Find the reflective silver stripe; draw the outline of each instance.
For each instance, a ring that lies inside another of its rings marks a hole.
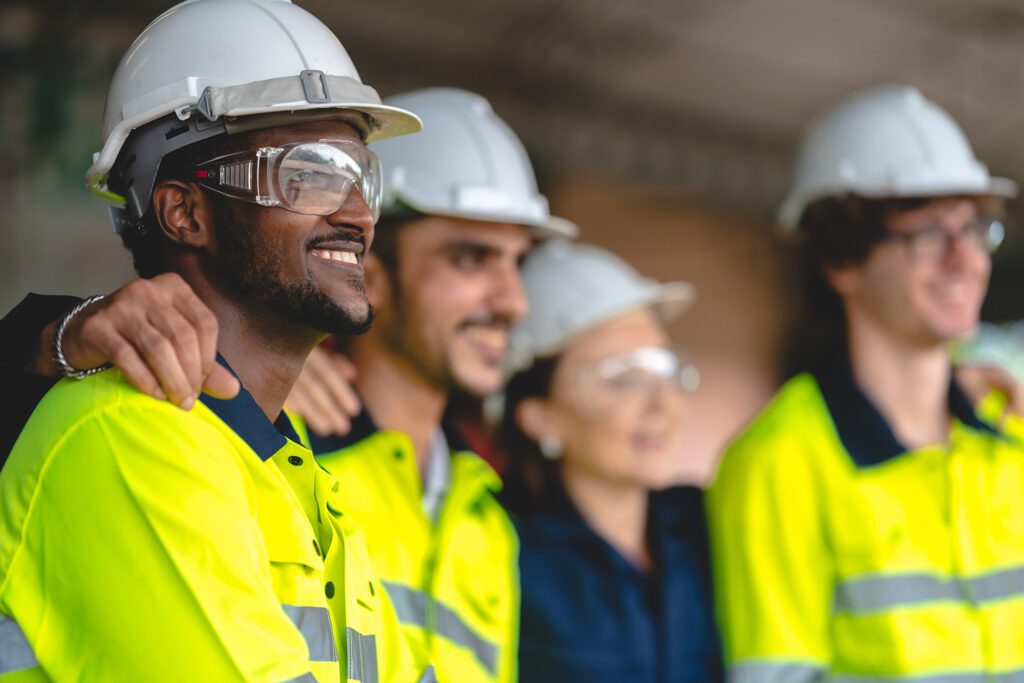
[[[428,599],[426,595],[419,591],[400,584],[389,582],[383,582],[393,604],[398,618],[401,622],[416,625],[427,628],[427,605]]]
[[[826,679],[828,683],[1021,683],[1024,679],[1024,669],[1016,671],[992,674],[978,673],[952,673],[898,676],[860,675],[843,674],[830,676]]]
[[[385,582],[385,587],[389,594],[399,619],[403,623],[415,625],[434,632],[460,646],[470,649],[481,664],[493,675],[497,673],[499,649],[495,644],[481,637],[453,610],[420,591],[401,584]],[[430,628],[428,614],[432,609],[434,626]]]
[[[498,648],[492,643],[484,639],[474,632],[461,618],[458,614],[442,604],[435,602],[436,610],[436,633],[456,643],[472,650],[478,660],[492,675],[496,675],[497,669]]]
[[[418,679],[417,683],[437,683],[437,679],[434,670],[433,666],[429,666],[423,673],[421,677]]]
[[[32,668],[39,665],[38,661],[33,650],[21,628],[12,618],[0,615],[0,674],[9,673]]]
[[[360,681],[364,683],[378,683],[378,667],[376,650],[375,635],[364,635],[349,626],[346,631],[347,653],[347,675],[349,679]]]
[[[820,683],[826,680],[824,670],[820,667],[805,664],[786,662],[760,662],[736,665],[729,668],[726,679],[728,683]]]
[[[1024,568],[1014,568],[968,579],[958,578],[944,578],[927,574],[915,574],[861,577],[841,582],[836,586],[834,600],[835,611],[855,614],[882,611],[899,607],[932,602],[953,601],[962,601],[974,604],[1016,597],[1024,597]]]
[[[297,678],[291,679],[283,683],[317,683],[316,679],[311,673],[307,673]]]
[[[285,612],[293,622],[303,636],[307,644],[311,661],[338,662],[339,658],[335,643],[332,625],[329,612],[326,608],[314,606],[281,605]]]

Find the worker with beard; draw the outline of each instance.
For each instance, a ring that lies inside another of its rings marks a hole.
[[[204,394],[187,411],[138,391],[116,370],[74,368],[63,354],[62,335],[76,305],[55,328],[54,362],[68,378],[47,383],[37,375],[22,385],[38,392],[13,443],[4,443],[0,475],[0,680],[165,681],[393,681],[432,680],[431,673],[412,668],[390,604],[369,565],[360,532],[343,517],[337,481],[318,466],[281,410],[309,352],[330,333],[346,337],[364,333],[373,317],[361,280],[382,197],[379,163],[365,141],[417,131],[421,122],[406,110],[385,106],[358,76],[339,40],[312,15],[284,0],[199,0],[180,4],[151,23],[124,55],[110,87],[102,148],[87,176],[91,188],[120,202],[111,214],[141,276],[162,279],[162,287],[190,292],[202,303],[152,320],[166,335],[191,326],[217,329],[216,352],[238,382],[219,380],[236,397],[223,400]],[[215,45],[217,50],[182,50],[190,44]],[[245,29],[222,33],[227,23]]]
[[[416,144],[402,145],[387,140],[375,147],[385,168],[385,204],[374,252],[366,261],[366,289],[378,317],[367,335],[341,345],[355,369],[354,385],[363,406],[346,435],[309,433],[319,463],[335,475],[347,493],[343,508],[366,530],[372,559],[410,639],[424,646],[441,677],[466,682],[516,681],[519,599],[516,536],[509,518],[495,497],[501,485],[497,474],[442,420],[452,392],[459,388],[481,397],[500,388],[510,325],[526,311],[518,266],[536,238],[576,232],[573,225],[550,216],[521,143],[481,96],[454,89],[428,89],[386,99],[387,104],[414,111],[423,119],[426,132]],[[332,372],[314,374],[310,381],[328,382]]]
[[[455,389],[481,397],[500,389],[510,325],[526,311],[517,268],[534,241],[552,236],[575,236],[576,226],[550,214],[521,143],[483,97],[459,89],[433,88],[389,98],[385,104],[419,114],[429,132],[405,138],[419,144],[397,145],[393,139],[373,144],[385,170],[383,208],[372,252],[365,258],[365,287],[377,316],[370,332],[357,339],[336,338],[332,347],[314,349],[287,404],[307,422],[297,421],[321,464],[338,479],[343,493],[337,509],[364,532],[374,568],[384,582],[413,651],[434,665],[442,681],[516,681],[519,601],[516,534],[496,497],[501,480],[444,419],[446,405]],[[217,363],[205,350],[210,332],[193,324],[188,335],[139,334],[152,320],[203,305],[190,300],[188,288],[157,281],[136,281],[73,316],[61,339],[79,368],[112,361],[139,389],[187,408],[199,387],[225,392]],[[43,350],[53,344],[56,322],[46,326],[66,300],[31,296],[2,323],[13,357],[41,374],[54,374],[53,362]]]

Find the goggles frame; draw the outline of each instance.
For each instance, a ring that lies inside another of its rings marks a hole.
[[[225,154],[195,165],[191,180],[219,194],[266,207],[278,207],[300,214],[325,216],[336,212],[345,204],[353,188],[357,188],[373,215],[375,221],[379,219],[383,200],[383,177],[378,156],[362,143],[349,140],[321,139],[314,141],[301,141]]]

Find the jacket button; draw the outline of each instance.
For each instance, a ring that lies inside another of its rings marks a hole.
[[[303,460],[301,457],[293,455],[294,456],[289,456],[288,460],[291,465],[295,466],[300,466],[303,464]]]
[[[325,593],[327,598],[330,599],[334,597],[335,592],[335,588],[333,582],[328,581],[325,586]]]
[[[400,450],[395,450],[394,453],[394,458],[397,460],[402,460],[404,455],[402,451]]]

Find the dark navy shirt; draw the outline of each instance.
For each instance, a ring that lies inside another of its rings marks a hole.
[[[713,614],[707,535],[701,490],[690,487],[681,487],[651,494],[648,521],[648,532],[653,568],[648,574],[637,569],[601,538],[587,524],[564,494],[539,511],[516,520],[521,542],[522,611],[520,653],[520,679],[525,683],[712,683],[723,680],[719,642]]]

